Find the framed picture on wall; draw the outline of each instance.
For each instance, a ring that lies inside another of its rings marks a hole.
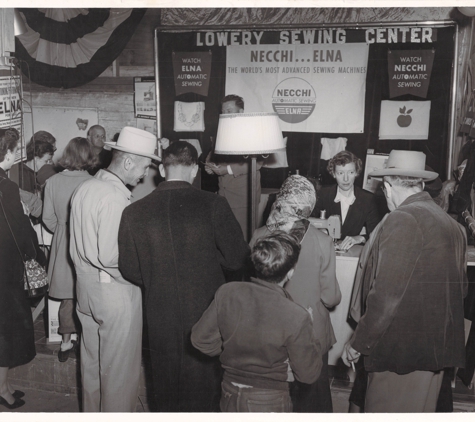
[[[388,154],[376,154],[368,153],[366,157],[366,163],[364,171],[363,189],[375,193],[382,181],[369,176],[369,173],[373,172],[373,171],[385,168],[388,157]]]
[[[134,77],[134,107],[135,117],[137,118],[156,119],[156,98],[155,81],[153,77]]]

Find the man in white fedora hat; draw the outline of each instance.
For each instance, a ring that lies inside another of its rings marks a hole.
[[[386,168],[371,172],[370,176],[383,178],[382,186],[390,212],[372,240],[362,271],[362,315],[352,338],[346,345],[342,358],[348,366],[363,356],[368,378],[365,405],[365,412],[435,412],[443,375],[444,368],[465,366],[463,299],[467,289],[466,266],[466,236],[464,228],[441,209],[424,190],[424,182],[436,179],[437,173],[425,170],[425,156],[422,152],[393,150],[389,155]]]
[[[112,160],[108,168],[99,170],[95,176],[80,185],[73,195],[71,202],[70,235],[70,254],[77,274],[77,313],[82,326],[81,349],[80,357],[81,362],[83,412],[135,412],[138,389],[141,359],[142,319],[142,300],[140,288],[123,279],[118,267],[118,232],[122,212],[130,203],[131,193],[127,186],[136,186],[147,173],[152,160],[160,159],[155,153],[158,141],[153,134],[131,127],[123,127],[116,143],[108,142],[113,151]]]

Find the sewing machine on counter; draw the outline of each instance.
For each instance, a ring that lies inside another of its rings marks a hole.
[[[333,239],[335,241],[341,237],[341,220],[339,215],[332,215],[328,217],[330,218],[325,218],[324,212],[321,212],[321,217],[319,218],[312,217],[308,218],[311,224],[318,229],[326,231]]]

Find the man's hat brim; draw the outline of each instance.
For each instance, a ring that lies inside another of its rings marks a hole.
[[[384,169],[376,170],[368,174],[370,177],[381,178],[385,176],[403,176],[421,178],[425,181],[430,181],[436,179],[439,175],[435,172],[424,170],[409,170],[393,168]]]
[[[110,148],[119,150],[125,152],[137,155],[148,157],[154,160],[160,161],[162,159],[161,158],[154,154],[150,154],[124,147],[116,145],[116,143],[112,142],[105,142],[105,146],[106,145]]]

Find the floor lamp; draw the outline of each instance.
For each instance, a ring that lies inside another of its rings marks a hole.
[[[267,113],[260,112],[256,113],[220,114],[216,140],[215,153],[225,155],[241,155],[250,157],[251,161],[251,236],[256,228],[258,204],[256,202],[256,191],[257,169],[256,160],[258,155],[262,155],[277,152],[285,149],[285,145],[279,123],[279,119],[277,113]]]

